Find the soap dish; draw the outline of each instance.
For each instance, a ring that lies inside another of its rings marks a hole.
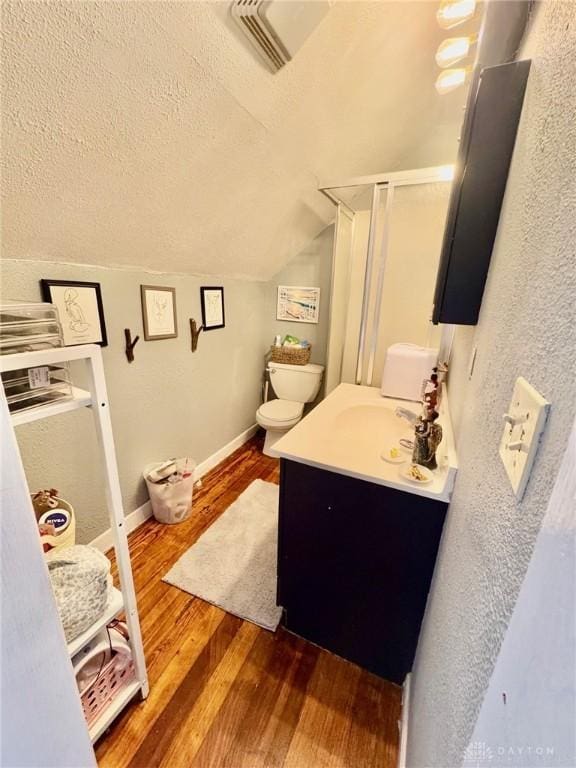
[[[415,464],[412,463],[408,468],[402,468],[400,471],[400,476],[406,480],[417,485],[425,485],[433,481],[434,477],[431,471],[421,465]]]
[[[394,444],[388,446],[383,450],[381,454],[381,458],[385,461],[392,464],[400,464],[406,462],[408,458],[406,454],[402,451],[400,447]]]

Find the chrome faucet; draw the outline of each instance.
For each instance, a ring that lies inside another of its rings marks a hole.
[[[420,420],[420,416],[412,411],[406,408],[400,407],[396,407],[395,412],[395,416],[406,419],[413,427]]]

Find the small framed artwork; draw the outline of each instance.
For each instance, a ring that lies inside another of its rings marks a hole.
[[[107,347],[107,338],[101,292],[100,283],[41,279],[41,291],[43,300],[53,304],[57,307],[63,334],[64,346],[78,345],[92,343]]]
[[[145,340],[155,340],[173,338],[177,337],[177,324],[176,311],[175,288],[160,286],[141,285],[141,299]]]
[[[202,321],[204,330],[211,330],[225,327],[224,300],[224,291],[223,287],[200,287],[201,299]]]
[[[277,320],[307,323],[319,323],[319,316],[320,287],[278,286],[277,299]]]

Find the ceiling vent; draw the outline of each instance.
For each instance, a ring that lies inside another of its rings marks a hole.
[[[292,58],[329,10],[331,3],[327,0],[234,0],[231,9],[232,15],[259,54],[271,70],[275,72],[285,65]]]

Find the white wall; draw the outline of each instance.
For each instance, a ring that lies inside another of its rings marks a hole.
[[[332,262],[331,298],[327,346],[327,363],[325,377],[325,392],[328,394],[343,381],[344,348],[348,322],[348,306],[349,300],[354,222],[354,216],[344,206],[338,206],[335,224]]]
[[[168,2],[86,2],[6,0],[2,4],[3,240],[10,253],[38,259],[142,267],[171,271],[270,278],[333,219],[333,205],[317,192],[318,179],[414,166],[413,152],[423,166],[451,162],[461,121],[462,92],[439,99],[434,90],[433,54],[444,35],[435,22],[435,5],[429,2],[337,2],[289,64],[275,74],[268,71],[230,16],[230,2],[175,0]]]
[[[323,230],[308,246],[290,260],[285,267],[272,278],[267,285],[265,315],[262,321],[268,334],[266,339],[269,345],[273,343],[275,335],[280,334],[283,338],[287,333],[301,339],[307,339],[312,345],[311,362],[325,365],[330,302],[332,254],[334,231],[334,227],[331,225]],[[318,324],[281,321],[276,319],[277,299],[277,289],[279,285],[320,287],[320,308]]]
[[[180,455],[203,461],[255,422],[255,412],[260,402],[264,357],[269,339],[263,323],[268,289],[267,283],[163,273],[154,274],[135,269],[114,269],[3,259],[1,266],[1,298],[40,301],[39,278],[100,281],[109,343],[103,352],[125,512],[130,513],[146,501],[147,495],[140,471],[151,461]],[[17,428],[30,488],[57,487],[77,510],[79,543],[87,543],[109,527],[90,413],[76,412]],[[140,284],[175,286],[179,336],[175,339],[148,341],[143,340]],[[190,353],[189,317],[201,322],[199,286],[221,284],[225,290],[226,328],[201,333],[196,353]],[[135,361],[129,365],[124,354],[124,330],[126,326],[141,337],[134,350]]]
[[[576,411],[574,384],[576,377],[576,321],[574,297],[576,293],[576,89],[576,5],[551,0],[539,6],[521,54],[533,62],[479,323],[473,336],[466,330],[457,336],[455,365],[461,374],[451,383],[450,396],[460,416],[458,443],[460,469],[445,527],[414,667],[407,764],[413,768],[425,766],[452,767],[462,764],[464,750],[469,743],[545,512]],[[514,381],[522,374],[552,403],[551,414],[525,496],[519,504],[514,497],[497,452],[504,413],[509,403]],[[472,345],[478,348],[475,372],[470,382],[464,372]]]
[[[453,338],[448,384],[450,396],[450,402],[451,418],[457,445],[458,446],[461,432],[460,428],[466,409],[466,390],[471,377],[471,371],[476,362],[473,358],[476,326],[456,326]]]
[[[360,330],[361,324],[362,299],[364,290],[364,280],[366,265],[370,217],[370,211],[361,210],[355,213],[351,251],[351,261],[349,277],[349,298],[346,313],[347,318],[343,352],[342,373],[342,381],[346,383],[355,383]]]
[[[465,764],[471,768],[514,766],[518,768],[563,768],[576,765],[576,474],[576,422],[538,535],[530,564],[519,594],[467,752]]]
[[[0,503],[3,533],[0,539],[0,596],[2,624],[1,628],[0,685],[0,764],[8,768],[92,768],[96,763],[67,650],[63,629],[59,617],[37,531],[36,523],[4,399],[0,403],[1,444]]]

